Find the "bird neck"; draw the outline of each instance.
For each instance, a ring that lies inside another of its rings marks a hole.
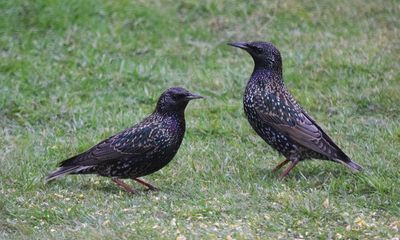
[[[265,83],[268,84],[273,83],[284,86],[283,80],[282,71],[281,69],[271,69],[263,67],[263,68],[255,66],[255,67],[251,76],[251,80],[265,84]]]
[[[166,108],[157,108],[154,112],[154,114],[159,114],[163,116],[168,117],[180,118],[184,119],[184,114],[185,108],[172,108],[174,109]]]
[[[277,75],[282,76],[282,60],[279,54],[273,57],[265,57],[255,56],[251,54],[252,57],[254,62],[254,71],[258,71],[265,72],[265,71],[272,72]]]
[[[271,73],[279,76],[282,77],[282,67],[272,63],[267,63],[263,61],[254,61],[255,64],[254,65],[253,73],[255,72],[259,72],[264,73],[269,72]]]

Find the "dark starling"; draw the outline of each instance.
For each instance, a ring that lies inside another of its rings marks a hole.
[[[47,182],[67,174],[97,174],[103,176],[110,177],[117,185],[131,193],[136,193],[136,191],[128,185],[124,183],[121,179],[130,178],[144,185],[151,190],[157,190],[157,188],[150,184],[139,178],[157,171],[169,163],[177,152],[183,139],[185,131],[185,124],[184,111],[187,105],[190,100],[202,98],[200,95],[194,94],[181,87],[173,87],[165,91],[160,97],[153,113],[141,122],[99,143],[88,150],[87,151],[61,162],[58,169],[47,176]]]
[[[312,158],[324,160],[328,160],[341,163],[355,171],[361,171],[362,167],[351,160],[333,141],[322,129],[296,101],[284,85],[282,74],[282,59],[279,51],[273,44],[265,42],[238,42],[227,44],[246,50],[252,57],[255,64],[253,72],[247,84],[244,95],[244,110],[250,124],[260,137],[287,158],[273,169],[274,172],[289,162],[291,163],[287,168],[279,177],[284,178],[299,161]]]

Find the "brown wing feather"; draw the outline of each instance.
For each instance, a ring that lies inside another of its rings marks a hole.
[[[302,112],[305,117],[316,127],[318,128],[322,135],[321,138],[325,143],[327,145],[331,147],[333,151],[333,158],[337,158],[346,162],[351,160],[335,143],[322,129],[315,121],[313,118],[312,118],[303,110]]]
[[[338,154],[342,153],[345,155],[327,135],[302,109],[291,103],[292,102],[283,96],[277,96],[271,93],[261,97],[262,99],[257,100],[263,104],[256,104],[256,111],[260,118],[264,120],[266,124],[283,133],[289,138],[299,145],[324,155],[330,158],[339,158]]]

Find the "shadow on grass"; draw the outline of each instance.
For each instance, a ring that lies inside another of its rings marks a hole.
[[[135,194],[132,194],[121,188],[114,183],[110,180],[108,181],[102,181],[101,180],[99,184],[94,184],[90,182],[86,182],[81,184],[80,187],[82,190],[88,191],[92,190],[93,191],[100,191],[109,194],[120,194],[121,192],[128,195],[135,196]],[[143,195],[154,194],[158,193],[160,191],[152,191],[137,184],[136,185],[134,181],[126,180],[123,181],[137,191],[139,196]]]
[[[192,199],[202,195],[197,189],[192,189],[188,187],[181,183],[169,185],[169,184],[162,185],[156,186],[160,189],[157,191],[152,191],[130,179],[124,179],[124,182],[136,190],[140,194],[136,195],[132,195],[128,192],[118,186],[108,178],[103,178],[95,176],[93,179],[86,179],[86,177],[78,176],[68,176],[71,178],[55,180],[48,183],[44,183],[37,186],[37,190],[41,190],[47,192],[53,191],[55,192],[63,190],[70,192],[79,192],[83,194],[91,193],[95,192],[104,193],[108,195],[121,195],[119,194],[130,196],[149,196],[161,194],[172,195],[178,198],[188,198]]]
[[[332,163],[328,164],[322,162],[318,164],[309,164],[301,163],[297,166],[292,171],[285,179],[281,180],[279,178],[279,174],[284,170],[282,169],[274,173],[272,173],[271,169],[260,169],[250,176],[253,180],[258,178],[263,181],[270,181],[275,185],[279,185],[283,184],[291,188],[295,188],[299,190],[316,189],[316,190],[327,191],[331,194],[339,196],[345,194],[350,194],[356,197],[368,195],[394,195],[396,191],[395,185],[390,182],[390,177],[386,177],[388,173],[382,174],[374,170],[366,169],[362,172],[354,173],[339,164]]]
[[[304,162],[300,162],[283,180],[279,180],[280,174],[284,171],[286,166],[280,169],[275,172],[272,172],[273,167],[260,169],[254,173],[251,177],[264,179],[268,179],[286,182],[292,180],[303,181],[307,181],[317,178],[324,182],[328,178],[337,178],[347,174],[339,165],[334,169],[328,166],[324,169],[322,165],[313,165],[310,163]]]

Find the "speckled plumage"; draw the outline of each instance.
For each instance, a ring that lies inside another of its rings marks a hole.
[[[244,110],[251,126],[265,141],[280,153],[286,157],[286,160],[279,164],[274,171],[280,168],[287,163],[291,162],[289,166],[281,175],[283,179],[298,162],[307,159],[313,158],[325,160],[329,160],[342,163],[353,170],[358,171],[362,170],[362,167],[352,161],[332,140],[305,111],[296,101],[284,85],[282,75],[282,61],[280,53],[278,49],[270,43],[262,42],[240,42],[228,44],[246,50],[253,58],[255,65],[253,72],[247,84],[245,91],[243,100],[244,104]]]
[[[48,181],[55,179],[66,174],[97,174],[102,176],[111,177],[120,186],[130,192],[134,193],[134,190],[120,180],[126,178],[131,178],[145,185],[151,189],[155,189],[155,187],[138,178],[152,173],[159,170],[170,162],[177,152],[183,139],[185,131],[185,124],[184,111],[189,101],[193,99],[201,98],[201,96],[188,92],[187,90],[179,87],[175,87],[167,90],[160,96],[155,111],[141,122],[99,143],[85,152],[75,156],[60,163],[60,168],[50,174],[47,178]]]

